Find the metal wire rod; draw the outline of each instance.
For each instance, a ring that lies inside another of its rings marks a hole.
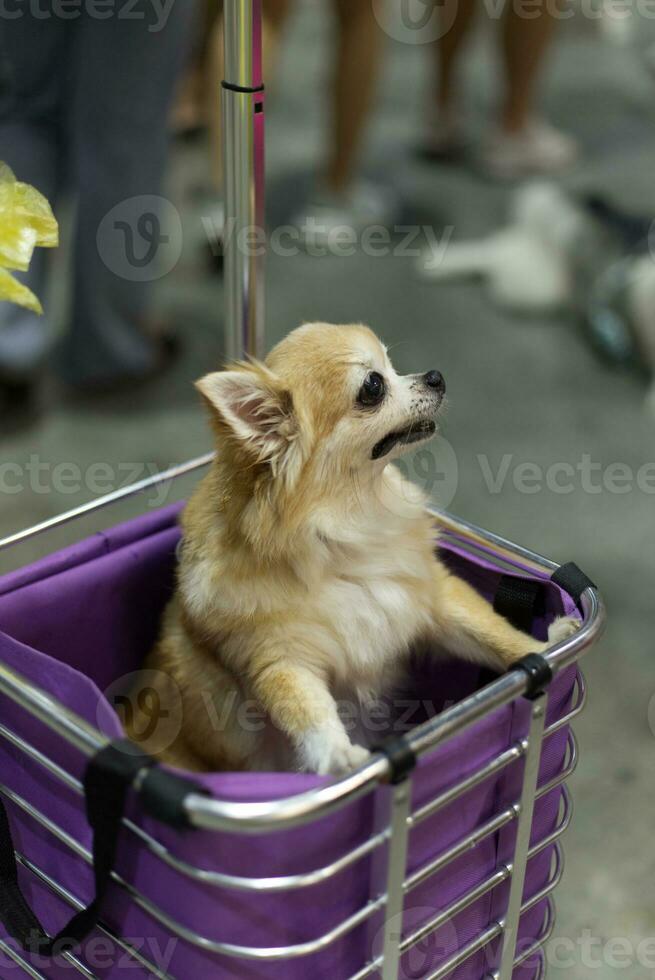
[[[208,465],[214,458],[214,452],[174,466],[165,471],[143,479],[126,487],[122,487],[61,514],[55,516],[26,529],[19,531],[0,540],[0,551],[12,547],[41,534],[111,505],[139,494],[161,483],[171,481]]]
[[[324,816],[369,793],[388,776],[389,762],[383,754],[377,754],[355,772],[319,788],[280,800],[257,802],[220,801],[191,793],[185,800],[185,807],[191,823],[203,828],[234,830],[243,833],[259,833],[263,830],[282,829],[300,825],[311,816]],[[93,755],[108,743],[107,738],[77,715],[4,664],[0,663],[0,689],[88,756]],[[447,736],[457,733],[471,724],[487,711],[499,706],[499,695],[493,693],[493,689],[502,686],[501,706],[524,692],[527,681],[522,671],[507,675],[419,727],[407,738],[417,755],[424,753]]]
[[[39,972],[29,964],[27,960],[22,957],[17,951],[3,940],[0,938],[0,950],[14,962],[18,966],[33,980],[47,980],[49,979]]]
[[[81,911],[85,906],[79,899],[39,868],[24,855],[17,851],[15,853],[17,862],[35,877],[59,898],[76,911]],[[160,980],[176,980],[173,976],[162,971],[125,940],[120,937],[104,923],[98,922],[96,927],[109,939],[147,970],[150,974]]]
[[[439,966],[435,973],[431,974],[422,980],[446,980],[456,968],[477,952],[484,948],[501,935],[504,927],[504,921],[494,923],[455,954],[447,961]],[[528,951],[517,957],[514,966],[516,968],[537,952],[550,937],[554,924],[554,917],[551,899],[547,898],[547,917],[546,924],[538,938]],[[366,980],[379,970],[382,964],[382,955],[368,963],[347,980]],[[488,980],[499,980],[499,975],[497,971],[492,974],[487,975]]]
[[[387,866],[385,920],[383,929],[382,972],[382,980],[397,980],[400,956],[400,948],[399,939],[402,923],[404,884],[407,857],[412,784],[410,777],[405,779],[389,789],[390,823],[391,836],[388,849]]]
[[[543,955],[543,947],[548,941],[552,935],[554,929],[555,919],[554,910],[552,899],[548,898],[546,908],[545,925],[543,926],[539,936],[531,945],[516,958],[514,965],[515,968],[525,963],[529,959],[541,951]],[[485,975],[484,980],[500,980],[500,975],[498,969],[493,972]],[[543,959],[540,968],[539,977],[543,977]]]
[[[442,910],[433,917],[429,919],[417,930],[402,940],[400,947],[402,952],[411,949],[457,915],[511,877],[512,869],[508,866],[503,866],[482,882],[447,908]]]
[[[538,779],[545,722],[547,696],[542,694],[532,702],[528,740],[523,777],[520,811],[512,862],[514,870],[512,877],[503,940],[500,969],[500,980],[511,980],[514,967],[523,893],[532,826],[535,797]]]
[[[417,825],[454,801],[462,794],[476,787],[490,777],[497,774],[511,764],[522,758],[527,749],[527,740],[522,740],[491,760],[480,769],[472,773],[464,780],[447,789],[437,797],[424,805],[410,816],[410,824]]]
[[[387,914],[387,920],[395,931],[399,929],[398,912],[391,910],[385,894],[346,919],[329,933],[315,940],[292,947],[284,947],[284,956],[280,948],[271,947],[266,950],[271,959],[288,958],[305,955],[325,947],[384,906]],[[510,866],[504,866],[426,923],[400,943],[399,952],[404,952],[483,895],[492,890],[508,878],[512,870]],[[92,853],[37,808],[8,787],[0,783],[0,794],[29,816],[89,865],[93,863]],[[174,933],[182,938],[189,939],[189,930],[114,871],[111,876],[117,885],[128,892],[140,907],[158,921],[163,922]],[[193,933],[190,942],[213,951],[246,958],[259,958],[258,947],[232,947]],[[556,848],[557,866],[554,876],[540,893],[524,903],[521,914],[543,899],[556,885],[561,878],[563,863],[561,851]],[[548,843],[554,843],[566,830],[568,822],[565,818],[548,838]],[[526,862],[542,850],[545,842],[537,842],[528,852]],[[398,868],[403,861],[400,850],[394,860],[394,876],[398,876]],[[404,891],[411,880],[401,873],[398,878]],[[82,903],[68,894],[74,902],[82,908]],[[298,952],[302,946],[305,952]]]
[[[313,885],[325,880],[348,867],[380,846],[388,839],[389,829],[381,831],[328,865],[298,875],[257,878],[242,877],[195,867],[177,858],[157,839],[127,818],[123,818],[123,825],[140,838],[153,854],[180,873],[211,886],[254,891],[277,891]],[[490,834],[500,829],[517,816],[521,807],[516,803],[452,847],[446,852],[410,876],[405,883],[405,889],[409,890],[422,882],[425,878],[468,850]],[[0,735],[78,794],[83,795],[82,783],[24,739],[0,724]],[[537,790],[537,799],[553,790],[572,774],[577,764],[577,747],[572,731],[569,735],[570,759],[568,765],[550,781]],[[562,723],[569,724],[582,709],[585,697],[585,688],[580,674],[579,683],[580,693],[576,702],[567,714],[547,728],[544,737],[548,738],[562,727]],[[461,793],[471,785],[465,782],[464,786],[458,783]],[[409,817],[410,822],[414,821],[419,810]]]

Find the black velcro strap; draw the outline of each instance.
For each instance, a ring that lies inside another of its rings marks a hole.
[[[551,580],[571,596],[578,605],[580,598],[585,589],[590,588],[597,588],[592,581],[573,561],[562,565],[551,575]]]
[[[160,822],[177,829],[184,829],[190,826],[184,804],[185,798],[191,793],[210,795],[205,788],[182,777],[155,766],[149,769],[140,785],[140,799],[146,811]]]
[[[372,748],[372,752],[379,752],[385,755],[389,762],[391,771],[389,781],[392,785],[396,785],[404,780],[416,765],[416,756],[405,737],[401,736],[390,736]]]
[[[28,905],[18,885],[17,867],[9,823],[4,806],[0,800],[0,919],[8,932],[27,951],[48,957],[59,954],[78,945],[97,924],[113,870],[123,814],[128,792],[139,774],[146,771],[141,786],[147,786],[145,800],[148,810],[159,819],[178,827],[187,824],[181,817],[183,796],[190,792],[204,792],[201,788],[179,777],[159,770],[154,759],[142,751],[128,738],[109,743],[90,760],[83,779],[88,820],[93,832],[93,860],[95,884],[95,896],[89,906],[79,911],[54,938],[49,937]],[[160,778],[153,778],[155,772],[160,772]]]
[[[533,700],[543,693],[547,688],[552,680],[553,675],[552,670],[547,661],[541,654],[528,654],[511,666],[510,671],[521,670],[528,676],[528,687],[524,695],[528,700]]]
[[[4,804],[0,798],[0,919],[9,934],[25,947],[28,939],[44,934],[41,925],[24,898],[18,882],[17,867],[8,817]]]
[[[41,929],[41,936],[30,936],[31,942],[26,943],[24,937],[14,936],[33,952],[48,956],[70,949],[78,945],[97,923],[114,864],[125,801],[129,789],[139,772],[155,764],[155,760],[140,750],[129,739],[121,739],[108,744],[89,761],[83,780],[86,801],[87,819],[93,831],[93,856],[95,895],[89,906],[79,911],[52,940]]]
[[[531,634],[534,619],[543,609],[543,584],[540,580],[520,578],[512,575],[503,575],[499,582],[494,600],[494,610],[508,620],[514,627]]]

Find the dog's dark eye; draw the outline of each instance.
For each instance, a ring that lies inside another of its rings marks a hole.
[[[357,400],[360,405],[365,406],[373,406],[379,404],[383,399],[385,395],[385,385],[384,378],[378,372],[371,372],[365,379],[359,392]]]

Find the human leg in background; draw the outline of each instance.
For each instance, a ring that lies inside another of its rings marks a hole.
[[[386,220],[390,209],[389,201],[377,188],[355,182],[354,175],[378,75],[383,33],[376,20],[371,0],[333,0],[336,19],[336,49],[331,87],[331,119],[325,163],[320,169],[315,200],[294,221],[306,231],[308,219],[315,218],[322,228],[345,224],[357,225]],[[264,76],[267,85],[274,76],[282,33],[292,6],[291,0],[264,0],[263,38]],[[219,111],[212,114],[212,178],[214,201],[218,200],[222,190],[222,131]],[[223,77],[223,37],[222,21],[216,25],[213,43],[211,91],[218,91]],[[222,210],[215,204],[206,226],[212,229],[212,237],[217,243],[222,225]]]
[[[510,2],[507,6],[502,27],[501,48],[505,79],[505,92],[498,129],[486,150],[486,160],[490,169],[500,177],[512,177],[532,173],[553,173],[565,168],[573,163],[578,152],[573,140],[536,117],[534,106],[537,86],[556,27],[556,17],[547,2],[531,7],[528,17],[525,10]]]
[[[501,46],[505,77],[505,95],[500,124],[507,133],[518,133],[527,126],[532,116],[536,85],[552,39],[556,23],[546,4],[536,9],[531,8],[531,17],[521,16],[521,12],[509,2],[504,18],[501,34]]]
[[[333,229],[345,226],[358,229],[374,224],[384,224],[391,220],[396,204],[393,194],[370,182],[356,179],[356,170],[378,78],[384,34],[376,19],[372,3],[368,0],[334,0],[336,23],[336,42],[330,100],[331,116],[328,132],[325,164],[320,167],[314,197],[294,219],[306,244],[324,246]]]
[[[74,33],[69,22],[61,19],[37,17],[26,11],[23,17],[0,20],[0,157],[12,168],[18,180],[32,184],[54,205],[61,173],[62,147],[61,117],[70,42]],[[0,411],[3,429],[9,424],[9,415],[19,416],[30,411],[36,376],[47,354],[52,339],[47,311],[44,317],[9,303],[0,303]],[[16,273],[43,302],[45,289],[48,254],[36,249],[28,273]]]
[[[332,84],[332,123],[324,178],[328,189],[337,194],[347,192],[352,185],[357,159],[370,111],[378,75],[383,34],[376,20],[371,0],[335,0],[338,37]]]
[[[482,155],[482,163],[495,177],[512,178],[532,173],[551,173],[563,169],[576,159],[575,142],[535,117],[534,106],[537,85],[554,32],[557,16],[545,0],[526,11],[525,7],[508,0],[501,25],[500,50],[503,70],[504,94],[498,124]],[[457,71],[462,50],[474,19],[476,0],[445,0],[442,9],[442,34],[431,46],[435,60],[436,106],[425,149],[428,156],[438,159],[449,159],[461,154],[463,143],[457,99]]]
[[[71,384],[85,388],[147,378],[160,367],[164,360],[164,346],[147,334],[153,283],[159,275],[169,241],[158,203],[168,147],[170,109],[177,77],[183,65],[194,24],[196,4],[188,0],[174,0],[167,12],[158,13],[147,0],[139,0],[131,18],[82,18],[76,47],[72,91],[68,100],[72,167],[78,197],[74,247],[74,279],[72,319],[62,351],[62,373]]]
[[[458,105],[457,76],[462,48],[473,24],[477,0],[444,0],[441,9],[441,34],[431,45],[434,61],[434,68],[436,88],[436,109],[430,113],[428,137],[425,149],[429,156],[446,159],[457,157],[463,149],[463,137],[460,122],[460,109]]]

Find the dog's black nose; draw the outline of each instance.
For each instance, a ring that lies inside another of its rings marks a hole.
[[[430,388],[442,394],[445,393],[446,386],[442,373],[436,370],[431,370],[424,375],[424,383]]]

